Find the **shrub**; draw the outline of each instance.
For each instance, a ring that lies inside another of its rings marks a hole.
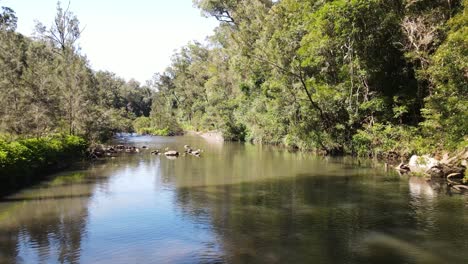
[[[38,174],[51,168],[60,163],[67,162],[76,157],[82,157],[87,149],[88,143],[82,138],[77,136],[67,135],[55,135],[50,137],[32,138],[20,139],[13,141],[8,141],[4,139],[0,139],[0,177],[10,176],[28,176]]]
[[[145,128],[140,128],[137,132],[137,133],[142,134],[158,136],[170,136],[172,135],[168,128],[159,129],[147,127],[143,127]]]
[[[163,126],[158,124],[152,118],[148,117],[138,117],[133,123],[134,130],[139,134],[153,135],[162,136],[172,136],[182,134],[183,130],[176,122],[165,123],[167,124]]]
[[[411,154],[419,151],[414,147],[418,146],[415,142],[419,141],[414,128],[402,126],[395,126],[388,124],[383,124],[377,123],[372,126],[365,127],[364,130],[358,130],[356,134],[352,137],[353,151],[354,153],[360,156],[369,156],[376,157],[385,155],[392,152],[404,156]]]

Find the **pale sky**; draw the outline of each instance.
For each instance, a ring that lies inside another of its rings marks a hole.
[[[133,0],[129,1],[113,0],[71,0],[70,10],[79,18],[81,27],[86,27],[80,39],[81,52],[86,54],[94,70],[109,70],[126,79],[134,78],[143,84],[157,72],[162,72],[170,63],[170,58],[174,51],[193,40],[204,41],[207,36],[212,34],[214,29],[218,24],[215,19],[202,17],[199,10],[194,7],[191,0]],[[18,18],[18,31],[26,35],[31,36],[34,30],[35,20],[41,21],[45,26],[50,26],[55,15],[57,0],[0,0],[0,6],[6,6],[11,8],[15,11]],[[62,7],[66,8],[69,0],[62,0]]]

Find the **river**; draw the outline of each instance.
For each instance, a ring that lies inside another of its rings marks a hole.
[[[468,197],[450,193],[443,184],[432,183],[416,177],[401,176],[392,171],[386,172],[382,165],[372,161],[343,158],[318,157],[307,153],[295,153],[269,146],[211,141],[196,136],[170,137],[135,136],[118,139],[126,144],[150,147],[137,154],[128,154],[92,164],[78,164],[73,168],[55,175],[49,180],[2,199],[0,203],[0,263],[283,263],[465,263],[468,259]],[[151,149],[168,147],[182,151],[185,144],[204,149],[201,157],[186,156],[173,159],[149,154]]]

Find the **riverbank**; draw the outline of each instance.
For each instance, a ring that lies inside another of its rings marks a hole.
[[[85,154],[88,147],[86,140],[80,137],[71,135],[54,135],[45,137],[29,138],[10,140],[6,138],[0,138],[0,194],[6,194],[37,181],[41,179],[49,173],[63,169],[67,167],[73,162],[85,157]]]
[[[468,176],[466,168],[468,157],[468,149],[463,149],[450,155],[447,151],[442,157],[427,155],[417,156],[419,155],[414,155],[406,162],[402,162],[394,168],[402,174],[407,173],[432,179],[443,178],[446,180],[448,186],[460,192],[468,191]]]
[[[434,153],[423,155],[415,155],[422,150],[417,151],[415,146],[409,149],[410,143],[404,143],[403,146],[397,146],[396,141],[382,149],[382,142],[394,140],[381,137],[379,145],[375,146],[368,144],[365,152],[353,152],[348,154],[355,157],[362,157],[375,158],[386,165],[394,166],[397,171],[403,174],[410,174],[425,177],[428,179],[444,179],[449,187],[461,192],[468,191],[468,173],[466,169],[468,162],[468,147],[461,148],[457,151],[442,151],[438,153]],[[201,132],[190,131],[186,133],[198,135],[208,140],[221,141],[225,141],[221,131]],[[330,153],[326,153],[314,151],[317,155],[330,155]],[[284,144],[275,145],[291,148],[288,144]],[[292,148],[301,151],[308,151],[295,147]],[[419,144],[423,144],[421,138]],[[374,155],[369,155],[369,153],[374,153]],[[365,153],[368,155],[359,155]],[[371,146],[371,150],[367,149]],[[397,148],[405,148],[404,150]],[[330,156],[338,156],[332,154]]]

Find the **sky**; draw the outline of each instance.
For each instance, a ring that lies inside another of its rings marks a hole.
[[[170,58],[174,51],[185,45],[190,41],[196,40],[203,42],[207,36],[212,35],[214,29],[218,24],[214,18],[205,18],[197,8],[193,7],[192,0],[133,0],[129,1],[113,0],[70,0],[70,10],[78,17],[81,26],[84,30],[79,41],[82,51],[87,56],[93,70],[108,70],[127,80],[133,78],[144,84],[146,80],[151,79],[154,73],[161,72],[170,64]],[[6,6],[11,8],[15,11],[18,18],[18,26],[17,31],[28,36],[32,35],[35,25],[35,21],[39,21],[48,27],[52,24],[56,11],[57,0],[0,0],[0,6]],[[69,0],[62,0],[62,7],[66,8]]]

